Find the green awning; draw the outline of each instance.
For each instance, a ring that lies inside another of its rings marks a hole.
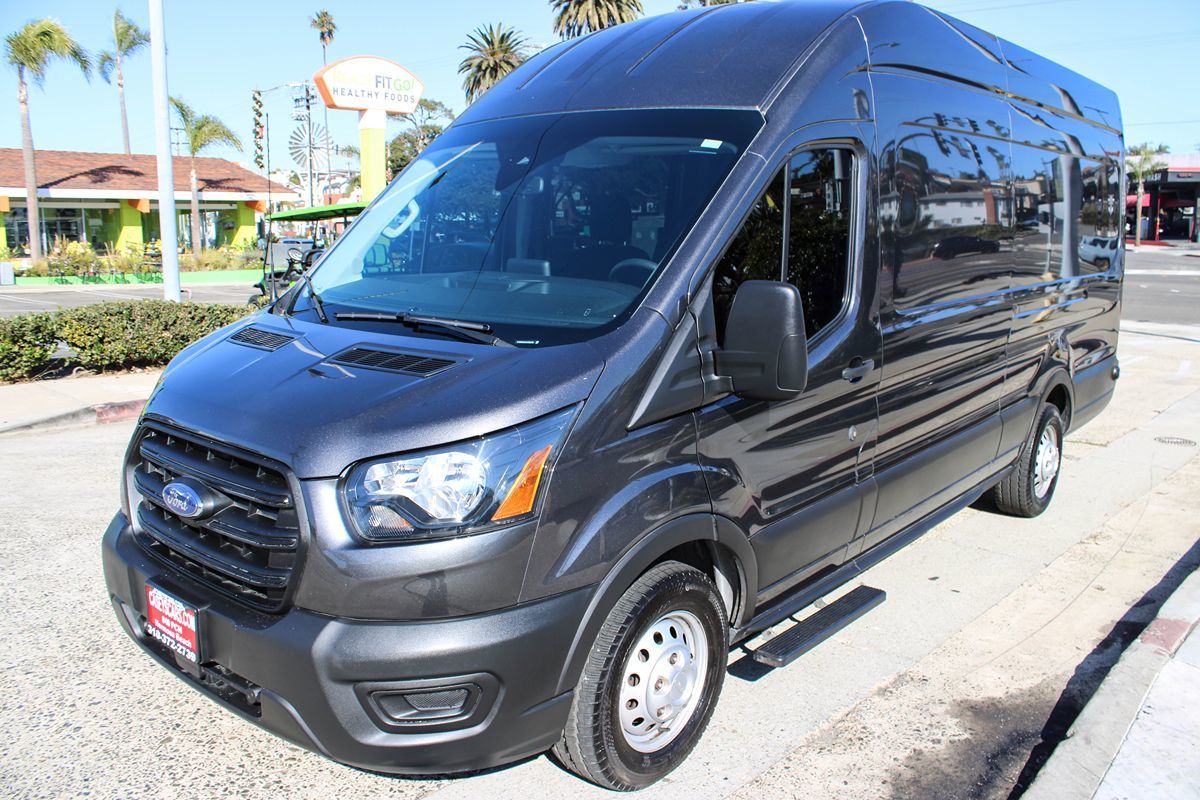
[[[302,208],[287,210],[268,215],[266,219],[274,221],[314,221],[357,216],[366,207],[366,203],[360,202],[350,202],[337,204]]]

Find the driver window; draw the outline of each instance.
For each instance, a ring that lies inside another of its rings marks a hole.
[[[847,149],[821,148],[798,153],[776,174],[717,264],[714,274],[712,294],[719,346],[724,344],[724,328],[737,288],[746,280],[787,280],[800,290],[804,308],[807,337],[811,339],[838,317],[847,301],[850,265],[853,194],[853,153]]]

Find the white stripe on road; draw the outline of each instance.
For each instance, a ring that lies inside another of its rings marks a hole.
[[[1164,276],[1172,276],[1195,277],[1200,276],[1200,270],[1181,270],[1159,269],[1126,269],[1124,274],[1129,275]]]

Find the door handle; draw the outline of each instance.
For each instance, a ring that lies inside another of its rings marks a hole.
[[[858,382],[870,372],[874,369],[875,364],[874,360],[869,358],[863,359],[856,356],[842,372],[842,378],[852,383]]]

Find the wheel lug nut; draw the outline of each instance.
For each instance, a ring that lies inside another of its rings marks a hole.
[[[673,665],[677,664],[679,657],[677,653],[672,653],[669,658],[669,663]]]
[[[665,680],[661,678],[658,678],[655,683],[655,690],[660,690],[665,684]]]

